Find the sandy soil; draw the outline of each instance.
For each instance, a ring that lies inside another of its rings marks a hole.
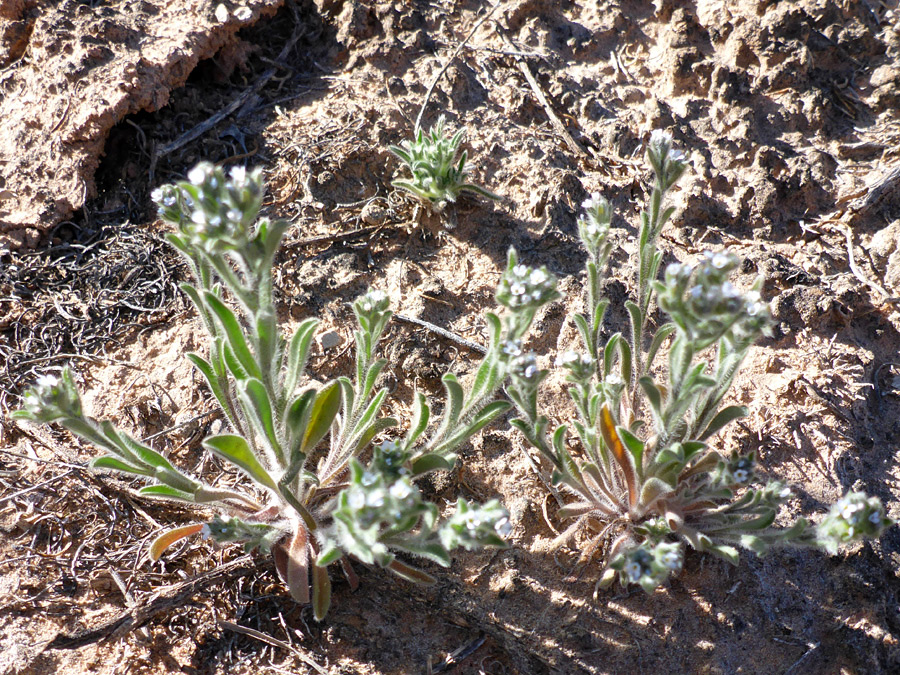
[[[285,324],[316,315],[344,344],[313,355],[313,373],[321,380],[349,372],[352,316],[347,303],[371,285],[389,291],[396,310],[483,343],[484,319],[510,245],[530,264],[546,264],[561,280],[566,299],[539,315],[531,349],[547,354],[576,342],[567,314],[580,310],[583,258],[576,237],[577,206],[592,192],[603,192],[615,206],[618,250],[607,287],[614,304],[625,298],[632,276],[627,255],[648,182],[642,151],[652,129],[669,129],[694,163],[673,199],[678,211],[662,237],[667,259],[694,261],[704,248],[733,250],[745,259],[737,284],[763,273],[777,323],[775,334],[754,348],[733,394],[752,414],[720,436],[721,449],[756,450],[764,473],[793,483],[797,496],[785,518],[818,516],[851,487],[879,495],[900,518],[897,450],[900,433],[900,15],[895,3],[854,0],[643,2],[509,1],[490,11],[480,2],[289,2],[274,15],[260,18],[278,2],[243,2],[253,13],[238,22],[237,3],[225,3],[227,31],[212,4],[189,30],[175,20],[189,3],[57,3],[22,0],[0,7],[0,129],[35,134],[47,147],[0,133],[0,350],[0,406],[9,411],[35,374],[68,365],[75,371],[90,411],[144,437],[181,425],[153,440],[182,467],[199,472],[222,472],[198,444],[217,424],[208,395],[182,355],[202,345],[202,330],[176,286],[186,272],[161,240],[149,193],[202,159],[265,166],[269,183],[268,213],[292,221],[275,278]],[[186,523],[188,511],[135,496],[136,484],[83,469],[97,452],[58,429],[18,426],[3,416],[0,454],[0,671],[15,673],[644,673],[887,673],[900,671],[900,529],[836,555],[783,549],[763,559],[743,554],[740,567],[690,553],[682,573],[653,595],[616,588],[593,595],[601,561],[578,566],[579,546],[551,551],[560,521],[506,421],[494,425],[463,450],[459,469],[425,486],[435,500],[501,498],[515,524],[511,549],[460,555],[432,589],[415,588],[362,565],[356,593],[336,573],[333,609],[321,625],[292,601],[267,563],[244,563],[240,550],[190,542],[155,565],[146,560],[146,545],[162,526]],[[426,126],[445,113],[452,128],[465,128],[476,181],[504,197],[499,203],[465,198],[444,219],[423,217],[413,200],[390,187],[401,168],[386,147],[408,137],[433,79],[447,66],[423,113]],[[414,386],[438,396],[442,372],[472,373],[477,355],[420,328],[394,321],[384,344],[395,414],[406,415]],[[43,29],[70,45],[89,88],[40,89],[48,41],[34,42]],[[184,582],[231,561],[232,579],[184,593]],[[146,58],[153,44],[153,78],[128,80],[119,65]],[[106,637],[84,635],[130,610],[141,627],[126,622]],[[189,143],[175,141],[237,100],[230,113]],[[69,134],[92,113],[104,120],[83,140]],[[566,415],[562,388],[547,396],[551,412]],[[160,35],[182,35],[163,50]],[[614,309],[610,329],[625,321]]]

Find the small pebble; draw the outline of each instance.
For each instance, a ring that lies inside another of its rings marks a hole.
[[[322,351],[327,351],[339,346],[343,343],[343,339],[341,335],[333,330],[320,335],[319,342]]]

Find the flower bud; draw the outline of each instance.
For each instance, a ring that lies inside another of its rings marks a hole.
[[[497,291],[496,297],[498,302],[513,311],[528,309],[535,309],[557,298],[559,294],[556,289],[557,280],[545,267],[537,268],[531,268],[521,264],[513,266],[504,273]]]
[[[849,543],[867,537],[877,537],[894,522],[887,517],[881,500],[876,497],[868,497],[864,492],[850,492],[833,505],[828,514],[818,527],[817,532],[820,541],[831,553],[836,552],[839,545]]]

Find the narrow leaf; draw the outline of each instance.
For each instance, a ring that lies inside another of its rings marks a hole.
[[[639,475],[642,473],[643,461],[643,455],[645,446],[644,442],[633,434],[626,428],[619,426],[617,430],[620,438],[634,459],[634,464]]]
[[[172,529],[163,533],[154,539],[149,550],[149,557],[154,562],[158,561],[165,550],[178,541],[198,533],[203,529],[204,525],[200,523],[197,523]]]
[[[332,381],[319,391],[312,406],[308,424],[301,448],[302,452],[306,454],[317,446],[328,432],[341,406],[341,393],[338,381]]]
[[[642,506],[647,507],[651,506],[655,501],[673,492],[672,487],[662,480],[655,477],[650,477],[643,485],[641,489],[640,502]]]
[[[223,434],[205,439],[202,444],[206,448],[234,464],[242,470],[256,482],[278,493],[277,484],[258,461],[244,438],[236,435]]]
[[[142,468],[134,466],[113,456],[107,455],[90,461],[90,467],[98,469],[107,469],[130,474],[145,476],[152,475],[152,471]]]
[[[645,373],[649,372],[659,350],[664,342],[676,329],[675,323],[666,323],[658,328],[654,336],[647,354],[646,361],[644,368]]]
[[[244,333],[236,316],[232,310],[225,305],[221,299],[211,292],[207,291],[202,295],[208,307],[212,310],[224,332],[229,345],[237,359],[246,371],[253,377],[260,379],[261,375],[259,368],[247,343]]]
[[[313,403],[316,396],[316,390],[312,388],[306,390],[298,396],[289,404],[286,415],[286,425],[292,439],[292,443],[295,447],[299,447],[302,443],[303,438],[305,438]]]
[[[424,393],[416,392],[415,397],[413,417],[404,444],[405,448],[409,449],[422,434],[427,427],[430,419],[430,408]]]
[[[310,602],[310,588],[309,573],[310,563],[308,531],[301,525],[296,531],[290,542],[287,552],[286,571],[286,581],[292,597],[297,603],[305,605]]]
[[[451,563],[451,557],[445,548],[439,543],[435,542],[418,544],[414,542],[404,542],[396,545],[397,548],[412,554],[426,558],[444,567],[449,567]]]
[[[651,406],[655,418],[660,419],[662,416],[662,393],[650,376],[642,376],[638,381],[644,392]]]
[[[495,401],[485,406],[468,424],[463,435],[465,439],[469,438],[507,411],[512,407],[508,401]]]
[[[317,319],[312,318],[304,321],[297,327],[291,339],[288,350],[288,363],[284,383],[284,389],[287,396],[292,395],[302,375],[306,365],[314,334],[319,323]]]
[[[376,435],[385,429],[395,427],[399,425],[398,419],[391,417],[385,417],[377,420],[367,427],[357,442],[354,451],[354,455],[362,452],[371,442]]]
[[[576,518],[587,514],[597,510],[594,504],[587,502],[575,502],[577,503],[568,504],[558,510],[557,517],[563,520],[570,518]]]
[[[632,373],[632,351],[630,346],[626,340],[620,338],[618,345],[621,362],[620,360],[621,366],[620,370],[623,381],[627,383],[631,383]]]
[[[322,567],[326,567],[341,558],[343,554],[340,549],[332,545],[332,546],[325,548],[320,554],[316,561],[316,565]]]
[[[179,490],[166,485],[152,485],[143,487],[139,490],[139,494],[156,497],[173,499],[186,502],[195,503],[195,499],[193,494]]]
[[[419,569],[406,564],[395,559],[388,565],[388,569],[399,576],[413,583],[430,586],[436,583],[434,577]]]
[[[312,595],[314,616],[317,621],[323,620],[330,606],[331,596],[331,583],[327,568],[326,566],[313,565],[311,570],[312,574]]]
[[[600,428],[605,441],[622,471],[628,489],[629,503],[631,507],[635,506],[638,498],[636,477],[632,457],[626,450],[616,431],[616,425],[608,406],[605,403],[601,409]]]
[[[462,408],[464,393],[455,376],[451,373],[447,373],[441,378],[447,395],[443,414],[441,424],[435,438],[439,439],[451,429],[455,427],[459,417]]]
[[[274,417],[268,392],[262,382],[257,379],[249,379],[239,384],[239,392],[245,395],[251,406],[251,410],[246,411],[254,413],[252,421],[267,440],[273,449],[280,453],[280,445],[274,425]]]
[[[629,314],[632,334],[632,341],[634,344],[634,349],[640,350],[642,345],[636,343],[639,340],[642,328],[642,322],[641,311],[638,305],[631,301],[626,301],[625,306]]]
[[[608,376],[612,370],[614,363],[614,359],[616,346],[622,339],[621,333],[616,333],[607,340],[604,350],[603,356],[604,372],[604,376]]]
[[[452,470],[454,463],[444,456],[436,454],[430,453],[417,458],[412,463],[412,472],[413,476],[417,476],[437,470]]]
[[[188,353],[187,357],[201,373],[204,377],[209,387],[220,406],[224,409],[228,409],[227,399],[219,378],[211,364],[196,353]]]
[[[702,440],[706,440],[732,421],[746,417],[748,410],[745,406],[729,406],[724,408],[713,418],[699,437]]]

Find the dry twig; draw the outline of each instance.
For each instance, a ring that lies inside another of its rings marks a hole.
[[[93,628],[67,635],[59,634],[47,646],[51,649],[72,649],[96,642],[111,636],[122,636],[144,625],[159,614],[179,607],[195,595],[210,587],[231,582],[239,578],[253,574],[272,566],[272,562],[255,560],[252,555],[245,555],[232,561],[179,583],[158,589],[145,601],[140,601],[131,608]]]
[[[520,56],[513,56],[518,66],[539,102],[550,120],[553,127],[573,152],[583,158],[591,157],[578,142],[571,135],[550,104],[546,96],[531,71],[526,60]],[[495,22],[498,33],[511,50],[515,50],[515,46],[502,30],[500,26]]]

